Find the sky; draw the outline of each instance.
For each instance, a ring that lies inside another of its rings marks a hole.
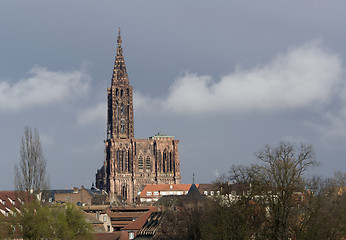
[[[346,1],[299,0],[285,1],[270,0],[254,1],[219,0],[213,1],[190,0],[163,1],[65,0],[56,1],[38,0],[25,1],[13,0],[2,0],[0,7],[0,190],[14,190],[14,165],[19,163],[19,145],[26,125],[39,131],[52,189],[61,189],[79,186],[91,187],[96,171],[104,164],[104,140],[106,136],[106,90],[110,83],[116,51],[117,30],[121,27],[122,43],[130,83],[134,89],[135,138],[147,138],[159,132],[171,135],[180,140],[179,147],[182,183],[192,183],[193,173],[197,183],[209,183],[222,174],[226,174],[232,165],[249,165],[256,162],[256,153],[267,144],[276,146],[282,141],[312,144],[320,166],[310,171],[311,175],[333,176],[335,171],[346,171],[345,157],[346,151],[346,34],[344,30]]]

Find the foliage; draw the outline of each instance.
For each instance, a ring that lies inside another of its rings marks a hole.
[[[31,203],[25,206],[14,216],[10,219],[3,218],[3,222],[7,223],[0,227],[2,233],[1,237],[6,238],[14,236],[14,235],[21,236],[25,239],[64,239],[68,240],[83,239],[92,239],[92,226],[86,221],[82,210],[72,204],[64,205],[57,204],[49,206],[50,205],[43,205],[37,201],[32,201]],[[17,226],[14,229],[13,226]]]
[[[312,146],[304,144],[298,146],[290,143],[281,143],[276,147],[267,146],[257,153],[258,163],[248,167],[244,166],[232,166],[228,176],[221,176],[215,183],[220,193],[197,207],[192,207],[188,205],[181,206],[176,210],[171,209],[165,213],[161,227],[161,235],[156,239],[277,239],[285,240],[292,239],[299,239],[303,240],[314,239],[344,239],[346,235],[346,173],[337,172],[334,179],[324,179],[316,177],[309,180],[304,176],[308,169],[317,165]],[[234,192],[238,193],[236,198]]]

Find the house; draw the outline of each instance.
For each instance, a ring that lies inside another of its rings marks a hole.
[[[150,203],[158,201],[162,196],[171,196],[173,195],[177,196],[186,195],[191,187],[193,185],[191,184],[153,184],[151,185],[146,185],[140,193],[139,195],[141,204],[142,203]]]
[[[108,210],[111,207],[108,205],[92,205],[90,206],[83,206],[82,210],[83,209],[86,215],[88,220],[94,227],[96,231],[99,230],[99,232],[114,232],[114,228],[112,226],[111,221]]]
[[[28,194],[26,192],[10,191],[0,191],[0,213],[7,217],[11,214],[11,215],[15,214],[15,211],[20,212],[20,207],[24,204],[25,200],[23,199],[27,199]]]
[[[127,206],[120,207],[108,205],[94,205],[90,206],[83,206],[82,208],[88,217],[88,221],[93,225],[97,233],[96,239],[101,239],[102,236],[112,239],[112,237],[118,236],[118,238],[113,239],[134,239],[137,235],[140,230],[144,227],[151,218],[152,214],[157,213],[157,208],[152,206],[139,206],[135,207]],[[113,235],[109,233],[114,233]]]
[[[80,190],[77,186],[72,189],[68,190],[51,190],[50,193],[51,197],[50,197],[49,201],[65,203],[72,203],[78,205],[91,205],[92,197],[95,194],[88,189],[85,189],[82,185]]]

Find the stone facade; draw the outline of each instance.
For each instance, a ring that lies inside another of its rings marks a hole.
[[[111,84],[107,91],[108,97],[107,126],[107,138],[105,141],[105,159],[103,167],[97,171],[96,178],[96,187],[108,191],[111,201],[115,201],[119,195],[128,203],[132,203],[136,201],[136,197],[143,187],[148,184],[179,184],[181,179],[180,174],[180,165],[178,147],[179,141],[170,136],[159,134],[147,139],[134,139],[134,132],[133,103],[133,88],[129,85],[129,81],[122,49],[121,42],[120,29],[117,41],[118,44]]]
[[[66,202],[76,204],[87,205],[91,205],[92,196],[91,195],[82,185],[81,189],[79,189],[76,187],[71,191],[57,192],[54,194],[54,198],[56,202]]]

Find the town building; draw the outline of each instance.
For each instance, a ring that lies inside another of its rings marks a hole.
[[[49,200],[51,201],[49,202],[73,203],[71,204],[82,205],[91,205],[94,193],[90,191],[92,190],[85,189],[83,185],[80,190],[78,187],[74,187],[73,189],[69,190],[54,190],[50,191],[50,195],[54,195],[54,196],[53,200]]]
[[[103,231],[98,231],[98,233],[118,233],[119,238],[112,238],[115,239],[134,239],[138,235],[140,230],[142,235],[154,235],[159,224],[161,220],[162,213],[158,211],[158,208],[153,206],[138,206],[134,207],[130,206],[121,206],[119,207],[107,205],[95,205],[91,206],[83,206],[82,208],[87,216],[89,216],[88,220],[90,221],[96,230],[101,227]],[[150,229],[148,229],[148,225],[150,225]]]
[[[28,195],[27,193],[12,191],[0,191],[0,213],[7,217],[15,214],[15,212],[20,212],[21,207],[24,203],[27,198],[28,200]]]
[[[129,79],[123,54],[122,41],[119,30],[114,68],[111,81],[111,85],[107,90],[107,102],[108,106],[107,115],[107,138],[105,141],[105,160],[102,168],[97,171],[96,178],[96,187],[107,191],[111,202],[116,202],[120,195],[124,203],[128,204],[136,202],[136,197],[146,184],[179,184],[181,179],[180,174],[180,166],[178,146],[179,141],[175,140],[173,136],[168,136],[161,133],[147,139],[134,139],[134,132],[133,101],[133,88],[129,83]]]
[[[140,197],[140,202],[143,203],[150,203],[158,201],[162,196],[174,195],[179,196],[188,194],[189,191],[192,185],[193,184],[152,184],[150,185],[146,185],[139,195]],[[198,187],[198,183],[196,186]]]

